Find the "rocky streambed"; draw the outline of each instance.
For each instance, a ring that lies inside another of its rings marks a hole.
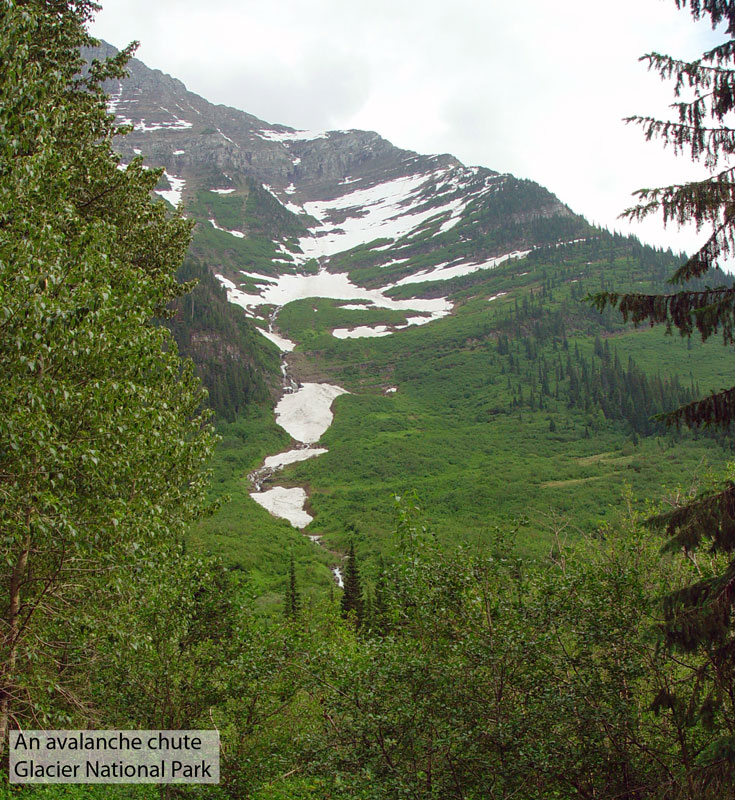
[[[304,509],[308,496],[304,488],[275,486],[265,489],[265,484],[270,482],[274,475],[286,465],[318,456],[327,452],[326,448],[315,446],[333,421],[331,406],[334,399],[348,391],[338,386],[325,383],[300,383],[291,376],[288,368],[287,351],[281,342],[286,342],[272,330],[278,308],[272,316],[269,328],[270,337],[281,349],[281,370],[283,378],[283,393],[275,409],[276,422],[298,443],[295,448],[267,457],[262,466],[247,475],[253,489],[250,493],[251,498],[274,516],[285,519],[296,528],[303,530],[314,518]],[[332,569],[337,585],[342,586],[342,577],[339,566]],[[314,543],[321,546],[320,536],[308,536]]]

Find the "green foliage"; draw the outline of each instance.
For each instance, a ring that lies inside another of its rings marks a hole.
[[[196,371],[208,391],[207,406],[216,412],[218,418],[233,422],[238,415],[244,415],[251,404],[270,403],[276,386],[280,383],[279,359],[275,347],[257,332],[243,314],[242,309],[227,302],[226,291],[211,273],[206,265],[193,256],[187,256],[178,274],[181,281],[196,281],[196,285],[190,294],[174,301],[174,316],[167,322],[182,356],[191,358],[196,366]]]
[[[343,592],[340,605],[342,616],[347,619],[352,619],[359,628],[363,620],[364,609],[363,596],[357,560],[353,543],[351,541],[345,565]]]
[[[159,787],[150,785],[94,785],[64,784],[40,785],[14,785],[13,787],[0,785],[0,799],[5,800],[160,800],[160,792]]]
[[[121,170],[110,144],[116,130],[106,111],[101,81],[120,75],[129,50],[107,63],[93,63],[83,78],[79,46],[91,43],[84,27],[96,6],[84,1],[54,4],[32,1],[22,3],[2,2],[0,98],[0,442],[0,514],[3,629],[0,635],[0,741],[11,716],[16,726],[30,721],[63,727],[88,713],[89,692],[80,675],[89,652],[84,645],[86,633],[102,619],[115,629],[115,599],[98,605],[94,592],[105,585],[110,597],[126,595],[160,543],[174,543],[205,506],[206,463],[214,438],[201,411],[204,394],[190,364],[182,363],[166,328],[152,323],[171,301],[187,290],[174,277],[190,237],[190,223],[149,199],[160,173],[143,169],[140,159]]]
[[[620,280],[656,286],[676,260],[624,237],[609,237],[545,251],[474,276],[458,293],[455,313],[443,320],[381,338],[338,340],[326,333],[332,324],[355,326],[367,312],[334,309],[332,301],[299,301],[284,308],[278,318],[290,338],[303,342],[310,375],[336,383],[354,392],[335,401],[335,420],[321,441],[330,451],[314,460],[290,466],[284,473],[295,485],[309,485],[315,519],[309,529],[346,552],[353,537],[358,553],[368,558],[384,551],[391,526],[390,497],[417,488],[441,542],[487,542],[492,525],[527,512],[532,523],[521,531],[519,545],[525,553],[544,556],[551,544],[541,519],[551,503],[571,515],[583,530],[609,516],[624,483],[631,482],[637,499],[656,495],[662,482],[672,484],[694,471],[701,460],[724,465],[728,452],[707,436],[671,433],[650,417],[676,402],[696,396],[697,386],[714,387],[728,374],[730,357],[715,342],[693,343],[626,328],[615,315],[603,316],[579,301],[593,285]],[[636,434],[641,441],[635,454],[624,449]],[[388,321],[374,308],[371,323]],[[355,537],[346,531],[351,524],[360,531]],[[553,417],[556,429],[550,432],[549,417]]]
[[[490,550],[449,552],[437,546],[412,498],[399,504],[400,553],[391,560],[384,585],[388,625],[377,633],[332,630],[327,639],[308,652],[304,671],[313,679],[309,692],[318,695],[325,724],[311,730],[296,768],[324,781],[334,796],[370,798],[500,798],[577,797],[718,798],[726,796],[733,776],[723,764],[705,769],[709,753],[726,751],[734,728],[731,697],[717,707],[707,700],[719,690],[703,659],[681,660],[658,646],[655,633],[661,591],[687,582],[694,567],[664,557],[627,514],[578,551],[563,546],[564,522],[556,521],[558,547],[548,563],[531,562],[516,555],[513,531],[497,529]],[[668,691],[677,684],[682,703],[672,701]]]
[[[675,80],[674,95],[690,94],[675,104],[679,121],[663,121],[648,117],[632,119],[643,126],[647,139],[658,138],[679,152],[688,151],[693,161],[701,161],[711,175],[702,181],[637,192],[641,203],[627,214],[639,219],[655,211],[662,211],[665,222],[692,223],[712,231],[704,245],[675,272],[669,283],[681,284],[708,277],[734,251],[735,235],[733,220],[733,168],[717,171],[718,163],[735,152],[735,139],[725,120],[735,106],[735,71],[732,67],[735,50],[735,11],[730,3],[677,0],[678,8],[689,6],[694,18],[709,17],[713,26],[725,18],[729,39],[693,62],[685,62],[652,52],[644,60],[665,79]],[[732,655],[734,643],[735,585],[735,519],[732,481],[725,486],[693,498],[680,498],[673,509],[649,519],[649,526],[667,531],[670,548],[688,554],[710,541],[712,553],[726,553],[730,560],[708,576],[700,574],[689,584],[667,594],[664,607],[666,640],[688,652],[706,652],[715,687],[707,703],[711,713],[724,707],[723,686],[731,685]],[[730,283],[723,286],[697,286],[671,294],[616,293],[604,292],[592,298],[597,308],[617,307],[635,323],[666,324],[668,331],[675,327],[682,336],[690,337],[696,327],[703,340],[721,331],[724,345],[733,344],[733,316],[735,308],[735,287]],[[671,425],[729,427],[735,418],[734,388],[692,401],[662,416]],[[728,735],[702,752],[699,763],[709,768],[735,764]],[[671,688],[657,698],[657,706],[681,714],[685,704],[680,690]]]

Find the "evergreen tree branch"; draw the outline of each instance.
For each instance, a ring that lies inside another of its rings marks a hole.
[[[645,202],[624,211],[620,216],[625,219],[640,220],[658,210],[663,210],[664,224],[674,220],[679,226],[692,222],[699,228],[708,223],[715,224],[725,216],[724,211],[731,206],[735,207],[735,169],[729,167],[723,171],[704,180],[666,186],[652,189],[646,188],[637,190],[634,195]]]
[[[735,37],[735,7],[730,0],[675,0],[678,9],[684,9],[689,8],[690,12],[695,20],[699,20],[708,16],[713,29],[723,21],[727,24],[726,33]]]
[[[670,426],[680,428],[682,423],[690,428],[715,426],[728,427],[735,418],[735,387],[710,395],[704,399],[691,402],[673,411],[658,415],[654,418],[665,423]]]
[[[728,210],[728,219],[716,227],[704,246],[685,262],[672,276],[669,280],[669,284],[682,284],[696,277],[700,277],[710,270],[718,266],[719,259],[732,253],[735,249],[734,231],[729,218],[733,211]]]
[[[735,154],[735,129],[722,127],[709,127],[702,125],[703,112],[693,104],[676,104],[680,112],[680,121],[662,120],[652,117],[634,116],[623,119],[627,123],[639,124],[643,127],[645,137],[647,141],[657,138],[661,139],[665,147],[672,147],[677,156],[689,148],[692,160],[703,160],[708,169],[714,169],[722,157]]]
[[[728,481],[723,489],[698,496],[696,499],[667,512],[653,516],[646,520],[646,525],[653,530],[664,532],[670,538],[665,550],[694,549],[699,546],[704,539],[712,539],[712,552],[735,553],[735,483]]]
[[[683,336],[690,336],[696,327],[704,341],[720,329],[723,333],[724,344],[731,344],[735,339],[733,335],[733,316],[735,309],[735,288],[727,287],[719,287],[696,292],[684,291],[668,295],[654,295],[631,293],[622,295],[612,292],[604,292],[592,295],[589,299],[601,313],[606,306],[619,309],[625,322],[631,321],[636,326],[647,321],[651,326],[664,323],[670,328],[675,326]]]

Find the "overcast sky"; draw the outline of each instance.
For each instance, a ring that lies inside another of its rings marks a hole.
[[[691,60],[721,39],[706,23],[696,23],[671,0],[556,0],[516,0],[515,4],[488,0],[212,0],[101,0],[103,7],[91,32],[119,47],[135,39],[140,40],[139,59],[170,74],[212,102],[228,104],[275,123],[317,130],[356,128],[375,130],[398,146],[424,153],[451,153],[468,165],[481,165],[542,183],[575,211],[606,227],[634,232],[647,243],[692,250],[698,237],[654,224],[629,226],[616,216],[633,202],[630,194],[638,188],[672,183],[697,176],[688,161],[663,152],[659,143],[646,143],[638,127],[625,125],[621,118],[634,114],[667,114],[672,89],[637,60],[645,52],[659,51]]]

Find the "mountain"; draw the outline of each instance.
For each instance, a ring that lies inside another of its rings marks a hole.
[[[108,85],[110,109],[131,131],[116,141],[123,165],[137,158],[165,170],[155,193],[197,221],[182,278],[200,278],[194,293],[181,301],[171,325],[181,350],[197,362],[225,436],[215,468],[215,489],[231,493],[230,507],[195,533],[197,540],[253,574],[259,552],[277,561],[296,542],[305,560],[311,544],[282,520],[276,521],[248,497],[341,552],[351,539],[362,556],[390,547],[389,535],[395,526],[391,496],[416,492],[440,540],[489,542],[498,523],[512,527],[526,553],[546,555],[558,532],[548,520],[570,513],[575,531],[598,528],[628,483],[638,499],[653,495],[662,481],[684,481],[700,461],[723,463],[728,442],[667,432],[650,417],[715,385],[727,369],[727,354],[718,348],[631,329],[609,312],[601,315],[582,299],[592,290],[660,287],[679,261],[674,255],[592,226],[540,185],[480,166],[467,167],[450,155],[423,155],[397,148],[373,131],[298,131],[200,98],[177,80],[132,59],[128,79]],[[284,389],[312,404],[292,412],[279,405],[279,428],[271,414]],[[313,580],[326,580],[330,551],[320,551]],[[319,434],[305,433],[304,415],[316,418]],[[104,44],[86,55],[100,58],[117,51]]]
[[[109,106],[121,123],[133,125],[133,131],[120,140],[120,151],[126,161],[144,152],[148,163],[166,168],[159,194],[170,202],[184,201],[188,213],[220,232],[232,251],[222,269],[226,277],[241,280],[236,270],[256,266],[279,274],[316,264],[331,271],[346,271],[363,285],[388,287],[464,274],[512,253],[589,235],[592,228],[539,185],[481,167],[466,167],[451,155],[422,155],[394,147],[376,133],[352,130],[314,133],[271,124],[235,109],[214,105],[186,90],[183,84],[132,59],[129,79],[109,86]],[[104,56],[116,51],[107,45],[89,56]]]

